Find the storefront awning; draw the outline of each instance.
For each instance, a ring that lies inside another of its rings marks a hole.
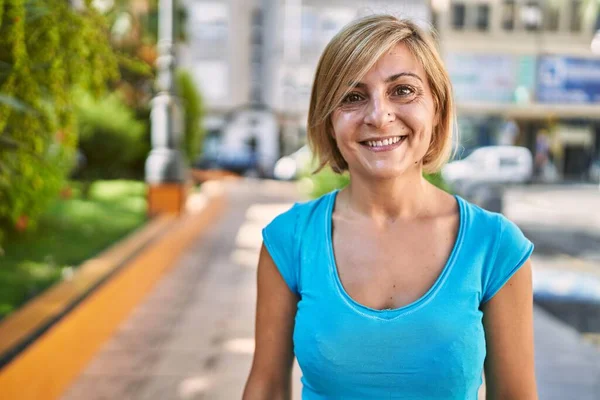
[[[579,105],[567,104],[546,104],[534,103],[525,105],[519,104],[481,103],[483,102],[473,103],[462,102],[457,105],[457,111],[459,116],[475,115],[480,116],[486,115],[495,116],[501,116],[509,118],[522,119],[572,118],[594,120],[600,120],[600,104],[583,104]]]

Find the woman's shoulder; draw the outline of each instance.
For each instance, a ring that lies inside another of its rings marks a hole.
[[[311,243],[325,223],[328,207],[333,199],[335,192],[331,192],[312,200],[296,203],[288,209],[279,214],[262,230],[263,242],[287,284],[294,293],[298,294],[298,286],[300,270],[298,261],[301,256],[302,244]]]
[[[478,205],[471,202],[459,196],[456,196],[458,200],[462,203],[462,208],[465,214],[465,222],[470,231],[483,235],[499,238],[503,234],[518,235],[522,235],[522,233],[517,225],[502,213],[487,210]]]
[[[476,253],[487,253],[490,257],[481,257],[485,261],[482,265],[481,275],[483,284],[481,304],[485,303],[497,293],[500,289],[528,259],[534,250],[534,245],[517,225],[502,213],[489,211],[460,197],[466,216],[469,234],[467,245],[470,250],[467,254],[471,256]]]
[[[482,207],[458,195],[456,197],[461,205],[461,211],[464,212],[466,221],[472,228],[491,229],[497,229],[501,223],[504,223],[505,218],[502,214],[482,208]]]
[[[324,213],[326,213],[336,191],[333,191],[322,195],[314,199],[296,202],[284,211],[276,215],[270,223],[269,226],[280,226],[288,228],[293,227],[298,229],[298,225],[304,225],[308,223]]]

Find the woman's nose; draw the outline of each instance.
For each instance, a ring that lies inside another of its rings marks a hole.
[[[376,97],[372,97],[366,110],[366,114],[364,120],[365,123],[374,127],[379,128],[383,127],[391,122],[395,120],[395,115],[392,108],[387,99],[383,98]]]

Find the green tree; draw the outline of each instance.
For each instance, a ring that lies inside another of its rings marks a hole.
[[[125,105],[117,92],[95,99],[86,92],[78,92],[74,98],[78,101],[76,105],[79,137],[79,148],[85,157],[85,166],[75,174],[76,179],[85,181],[88,185],[99,179],[140,179],[142,176],[136,161],[146,156],[150,150],[150,145],[144,137],[147,121],[136,120],[133,110]]]
[[[98,95],[105,91],[108,82],[119,78],[118,59],[110,44],[106,20],[91,5],[91,0],[86,0],[82,10],[74,10],[66,0],[0,0],[0,235],[15,228],[22,229],[35,225],[36,220],[60,190],[73,164],[73,157],[77,142],[76,122],[73,107],[72,88],[81,87]]]
[[[582,19],[587,23],[594,24],[597,20],[599,16],[597,15],[600,11],[600,0],[584,0],[583,7],[581,7]]]
[[[177,72],[177,94],[182,104],[184,115],[183,152],[189,162],[194,162],[201,149],[201,144],[204,136],[204,132],[201,123],[204,111],[201,97],[191,76],[187,71],[181,70]]]

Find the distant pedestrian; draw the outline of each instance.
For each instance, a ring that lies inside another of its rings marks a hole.
[[[545,180],[545,171],[547,166],[550,161],[550,141],[546,131],[542,131],[537,134],[536,138],[535,157],[534,163],[535,169],[535,176],[539,179]]]
[[[438,171],[450,155],[454,110],[449,77],[432,40],[412,22],[385,15],[362,18],[341,30],[326,47],[317,67],[308,116],[308,138],[322,166],[331,166],[336,172],[349,171],[350,184],[344,189],[295,206],[278,216],[263,231],[264,245],[259,259],[255,354],[243,400],[291,399],[291,371],[295,355],[302,369],[303,400],[344,399],[476,400],[484,368],[488,399],[537,400],[534,374],[531,265],[528,259],[534,247],[511,221],[438,189],[424,180],[422,173]]]

